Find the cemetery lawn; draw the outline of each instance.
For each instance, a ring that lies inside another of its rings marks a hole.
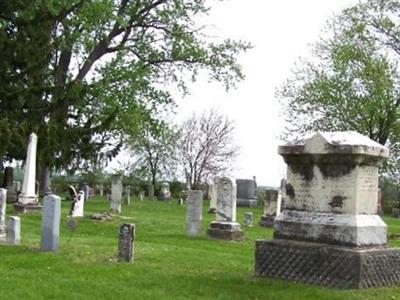
[[[92,220],[87,217],[78,220],[79,226],[72,235],[66,225],[70,202],[62,202],[61,238],[59,251],[52,253],[39,252],[41,215],[37,212],[21,216],[22,242],[21,246],[0,245],[0,300],[19,299],[260,299],[386,299],[400,299],[400,287],[395,287],[360,290],[334,290],[315,286],[262,278],[253,277],[254,253],[254,240],[261,238],[272,239],[272,229],[267,229],[256,226],[245,229],[245,240],[241,242],[229,242],[208,239],[206,235],[206,230],[210,221],[214,219],[213,215],[207,213],[208,201],[205,201],[203,212],[203,231],[201,237],[189,237],[185,235],[185,206],[177,206],[176,202],[140,201],[134,199],[131,207],[124,206],[122,214],[110,221],[102,222]],[[134,263],[117,263],[116,258],[119,223],[136,223],[135,259]],[[85,212],[87,216],[97,212],[104,212],[108,210],[109,204],[102,198],[97,198],[85,204]],[[244,212],[252,211],[255,225],[260,219],[262,208],[238,208],[238,222],[242,223]],[[400,233],[400,220],[385,217],[390,233]],[[400,238],[389,241],[391,246],[400,246]],[[14,214],[12,206],[8,205],[7,216]]]

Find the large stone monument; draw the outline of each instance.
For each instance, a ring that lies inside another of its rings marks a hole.
[[[274,240],[256,240],[255,271],[257,276],[273,277],[340,288],[366,288],[400,283],[400,248],[387,248],[387,226],[377,214],[378,167],[383,158],[387,157],[389,153],[387,148],[355,132],[328,132],[316,134],[308,138],[279,147],[279,151],[288,166],[287,175],[285,210],[274,220]]]
[[[119,176],[115,176],[113,179],[111,189],[111,210],[112,210],[119,213],[121,212],[121,202],[123,186],[122,185],[122,178]]]
[[[168,183],[165,182],[160,184],[160,189],[158,197],[158,200],[163,201],[170,200],[171,198],[170,188]]]
[[[260,226],[265,227],[272,227],[275,219],[277,215],[278,203],[278,197],[279,193],[278,190],[272,189],[266,189],[265,191],[264,206],[264,210],[263,214],[259,223]]]
[[[186,233],[192,236],[196,236],[201,234],[202,211],[203,203],[203,192],[200,190],[190,190],[186,192],[188,193],[186,201],[187,205],[186,224]]]
[[[59,196],[53,195],[48,195],[44,197],[43,204],[42,218],[41,235],[41,245],[40,247],[41,251],[54,251],[58,250],[59,244],[60,227],[61,213],[61,200]]]
[[[3,188],[0,188],[0,243],[4,243],[6,239],[6,216],[7,194],[7,190]]]
[[[21,193],[18,198],[18,202],[14,206],[16,210],[24,213],[30,210],[37,210],[42,208],[38,204],[38,199],[37,195],[35,191],[36,183],[36,161],[37,141],[37,137],[35,133],[30,133],[27,151],[27,156],[25,162],[23,183]]]
[[[237,193],[237,206],[246,207],[256,207],[257,205],[257,187],[256,183],[254,179],[237,179],[236,181]]]
[[[239,223],[236,222],[236,191],[232,182],[229,178],[223,177],[217,179],[215,183],[217,198],[216,221],[212,221],[210,224],[210,227],[207,232],[210,237],[219,239],[230,240],[241,240],[244,235]]]
[[[119,231],[118,252],[118,261],[123,262],[132,262],[134,258],[134,250],[135,228],[135,224],[121,224],[120,227]]]

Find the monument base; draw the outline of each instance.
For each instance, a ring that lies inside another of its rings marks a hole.
[[[237,205],[239,207],[257,207],[257,199],[249,199],[237,198],[236,206]]]
[[[10,194],[7,190],[7,203],[13,203],[17,202],[18,198],[18,195],[16,193],[10,192]]]
[[[268,215],[266,216],[262,216],[260,221],[259,224],[262,227],[273,227],[273,224],[276,216],[274,215]]]
[[[218,221],[214,221],[210,223],[210,227],[207,231],[208,236],[212,238],[226,240],[234,240],[238,241],[243,239],[244,235],[243,231],[240,228],[240,224],[235,222]]]
[[[291,281],[315,284],[335,288],[344,288],[354,289],[367,288],[400,284],[400,248],[374,247],[376,248],[361,248],[339,247],[326,244],[281,240],[256,240],[255,263],[255,275],[257,276],[286,279]]]
[[[25,204],[17,202],[18,203],[14,203],[14,208],[16,212],[24,214],[29,212],[41,210],[43,206],[37,203],[29,203]]]

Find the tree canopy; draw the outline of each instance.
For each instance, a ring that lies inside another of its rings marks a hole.
[[[277,93],[282,100],[288,126],[284,134],[284,138],[312,131],[355,130],[382,144],[390,146],[393,151],[392,160],[387,169],[397,170],[397,151],[400,140],[400,75],[398,63],[400,52],[400,2],[393,0],[367,0],[345,10],[328,22],[324,32],[326,38],[321,38],[314,47],[312,57],[301,61],[294,70],[293,75]]]
[[[166,87],[172,84],[185,90],[187,80],[195,80],[199,70],[207,70],[210,78],[221,82],[228,88],[244,77],[236,56],[250,47],[248,43],[232,40],[214,41],[205,36],[202,28],[195,21],[210,10],[204,0],[34,0],[7,0],[0,3],[0,48],[2,55],[0,66],[0,109],[2,113],[0,121],[0,154],[3,159],[24,159],[26,138],[31,131],[38,132],[38,158],[42,165],[60,168],[72,168],[81,167],[85,164],[96,164],[116,155],[121,148],[123,134],[135,135],[146,122],[153,122],[155,115],[173,103],[171,95]]]

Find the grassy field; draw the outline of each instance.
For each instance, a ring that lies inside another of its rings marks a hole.
[[[244,228],[245,240],[241,242],[228,242],[208,239],[205,233],[209,222],[213,219],[213,215],[207,213],[208,201],[204,204],[203,233],[200,237],[185,237],[185,206],[177,206],[175,202],[139,201],[135,198],[131,207],[123,206],[123,213],[111,221],[102,223],[88,218],[81,219],[75,232],[71,234],[66,225],[69,202],[63,202],[60,248],[58,252],[44,253],[39,251],[41,215],[37,213],[22,216],[22,246],[0,246],[0,300],[17,299],[341,299],[400,299],[400,287],[383,288],[364,290],[334,290],[277,280],[254,278],[253,273],[255,239],[272,237],[272,230],[258,227]],[[116,258],[119,223],[136,223],[135,263],[117,263]],[[86,203],[85,211],[86,215],[106,211],[110,205],[103,199],[97,198]],[[244,211],[252,211],[255,223],[259,221],[262,211],[261,207],[253,209],[238,208],[238,221],[242,223]],[[400,233],[400,220],[385,218],[391,233]],[[391,246],[400,246],[400,240],[391,240]],[[13,209],[9,206],[8,215],[13,214]]]

